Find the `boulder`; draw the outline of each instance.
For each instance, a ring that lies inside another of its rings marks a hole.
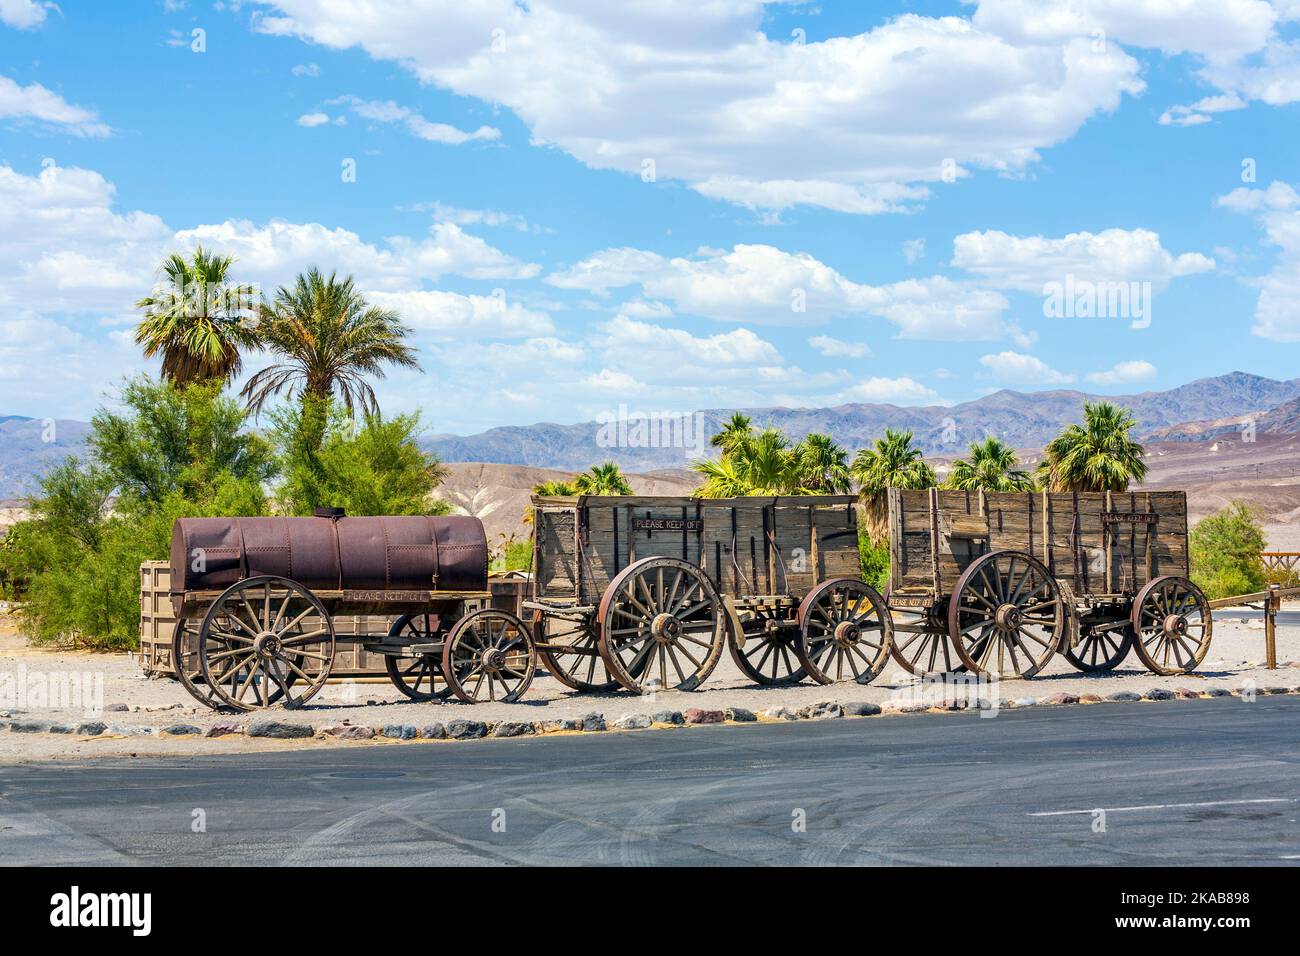
[[[483,722],[463,719],[456,719],[449,722],[446,726],[447,735],[454,739],[474,739],[486,736],[488,727]]]
[[[308,738],[314,736],[314,729],[308,724],[301,724],[271,719],[261,719],[249,722],[246,732],[249,737],[261,738],[292,739]]]
[[[683,715],[684,719],[687,724],[708,724],[721,723],[725,720],[725,716],[722,710],[709,710],[697,708],[688,708]]]
[[[734,707],[725,709],[724,713],[726,720],[737,722],[755,722],[757,718],[756,714],[752,711],[744,708]]]
[[[621,730],[632,730],[649,728],[652,724],[651,716],[643,714],[624,714],[614,721],[614,727]]]

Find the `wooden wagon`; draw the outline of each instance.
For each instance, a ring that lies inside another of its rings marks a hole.
[[[1186,495],[1179,491],[1088,493],[1000,493],[891,489],[888,495],[891,571],[886,600],[895,617],[895,660],[915,674],[963,669],[1009,677],[1031,677],[1059,650],[1079,670],[1099,673],[1115,668],[1132,649],[1149,670],[1164,675],[1184,673],[1199,666],[1210,646],[1212,623],[1209,605],[1201,591],[1189,580]]]
[[[189,691],[207,706],[252,710],[278,705],[298,707],[315,695],[328,679],[338,643],[353,642],[384,656],[389,679],[407,696],[416,700],[457,698],[470,703],[485,699],[515,701],[527,690],[535,670],[536,656],[529,628],[512,612],[493,605],[488,583],[488,552],[482,523],[474,517],[348,517],[332,512],[304,518],[204,518],[179,520],[174,524],[170,562],[171,598],[176,617],[172,651],[177,674]],[[370,614],[398,615],[386,638],[336,632],[335,617]]]
[[[530,612],[540,661],[558,680],[577,690],[695,689],[713,672],[726,642],[740,671],[760,684],[786,684],[809,677],[823,684],[850,677],[866,684],[878,674],[888,657],[892,636],[891,621],[879,594],[861,581],[855,500],[852,496],[749,497],[725,499],[619,496],[537,497],[533,497],[535,595],[522,606]]]

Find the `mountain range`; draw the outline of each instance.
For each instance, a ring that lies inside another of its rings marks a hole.
[[[1074,390],[1023,392],[1003,389],[972,401],[950,406],[898,406],[890,404],[849,404],[826,408],[741,408],[758,426],[774,425],[796,439],[810,432],[827,432],[849,450],[869,445],[888,427],[911,430],[925,453],[951,456],[963,453],[970,443],[992,434],[1019,449],[1040,449],[1067,424],[1080,421],[1084,402],[1106,400],[1129,407],[1137,420],[1139,436],[1178,440],[1177,427],[1189,422],[1206,423],[1241,417],[1262,417],[1271,410],[1294,405],[1290,418],[1270,419],[1269,427],[1290,427],[1300,431],[1300,379],[1280,381],[1241,372],[1200,379],[1169,390],[1105,397]],[[435,435],[425,439],[426,446],[444,461],[475,461],[581,471],[598,461],[611,460],[632,471],[680,468],[704,451],[696,442],[693,447],[610,447],[600,437],[611,430],[600,421],[566,425],[550,423],[499,427],[471,436]],[[704,443],[735,410],[709,409],[698,412]]]
[[[1070,389],[1024,392],[1003,389],[972,401],[949,406],[904,407],[888,404],[849,404],[826,408],[741,408],[759,426],[772,425],[797,438],[814,431],[829,433],[850,451],[871,444],[887,427],[913,430],[919,447],[929,454],[950,457],[963,453],[969,443],[991,434],[1020,449],[1039,449],[1066,425],[1081,420],[1083,402],[1105,399],[1132,409],[1142,438],[1165,441],[1199,441],[1238,430],[1249,420],[1263,434],[1300,433],[1300,379],[1281,381],[1241,372],[1200,379],[1172,389],[1104,397]],[[613,460],[632,473],[679,469],[706,452],[708,439],[735,409],[708,409],[689,416],[686,447],[639,447],[634,423],[621,443],[612,426],[596,422],[497,427],[472,436],[427,435],[421,443],[445,462],[491,463],[568,471],[582,470],[599,461]],[[40,475],[68,455],[81,454],[89,427],[85,422],[0,416],[0,499],[20,498],[32,492]]]

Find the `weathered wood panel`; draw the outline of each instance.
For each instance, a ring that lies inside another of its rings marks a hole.
[[[728,499],[629,496],[617,497],[581,496],[573,499],[534,498],[539,595],[548,598],[571,597],[584,604],[597,603],[611,579],[633,561],[647,557],[673,557],[701,566],[723,595],[786,594],[801,596],[824,578],[860,575],[855,500],[852,496],[760,497]]]
[[[1077,594],[1133,594],[1154,576],[1188,574],[1186,495],[1179,491],[1104,493],[971,493],[947,490],[891,490],[889,502],[891,541],[891,590],[903,593],[928,589],[940,595],[950,593],[966,565],[989,550],[1018,550],[1041,559],[1058,580],[1070,583]]]

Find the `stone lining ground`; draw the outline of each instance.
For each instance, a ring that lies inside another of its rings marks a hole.
[[[59,675],[102,681],[103,712],[0,703],[0,763],[119,754],[168,755],[327,746],[349,746],[685,727],[712,724],[871,716],[980,707],[993,714],[1003,708],[1091,703],[1103,700],[1151,701],[1184,697],[1236,695],[1248,701],[1258,694],[1300,693],[1300,621],[1284,611],[1278,628],[1278,670],[1264,670],[1262,621],[1231,611],[1216,615],[1214,644],[1199,672],[1179,677],[1157,677],[1132,659],[1111,675],[1083,676],[1058,657],[1037,678],[977,688],[923,686],[892,663],[874,684],[803,685],[780,688],[755,687],[737,670],[727,654],[702,691],[638,697],[627,693],[585,695],[573,693],[547,676],[539,676],[523,701],[513,704],[412,703],[386,683],[331,684],[303,710],[239,714],[217,713],[199,705],[174,681],[145,679],[132,657],[27,647],[0,619],[0,674]]]

